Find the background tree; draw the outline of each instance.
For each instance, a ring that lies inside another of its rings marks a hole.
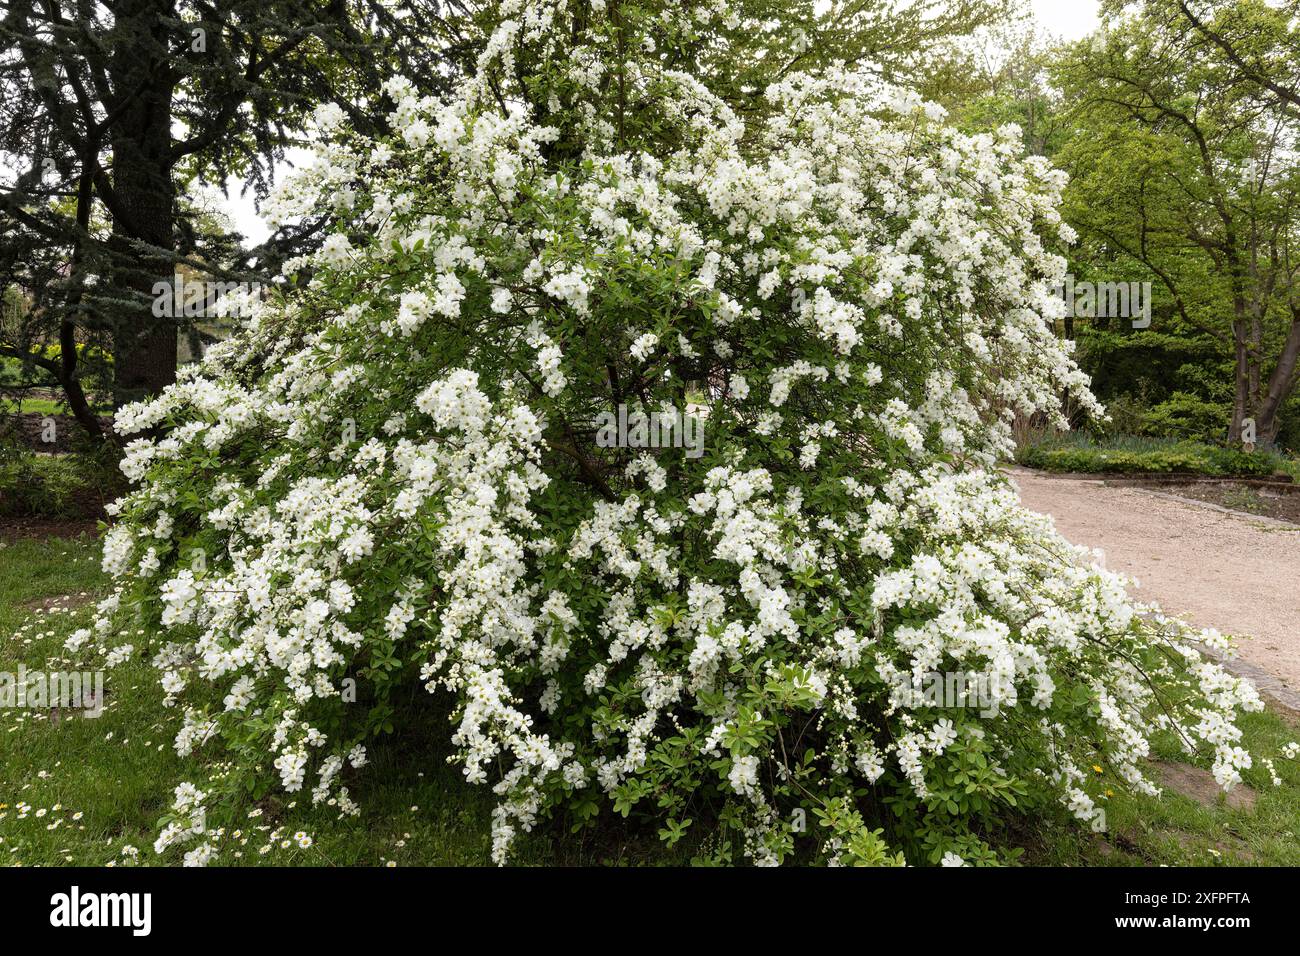
[[[1300,117],[1300,4],[1295,0],[1165,0],[1164,5],[1154,5],[1163,15],[1173,17],[1175,27],[1193,32],[1199,40],[1209,44],[1230,64],[1240,81],[1253,86],[1255,95],[1293,117]]]
[[[920,79],[919,89],[928,98],[945,105],[957,125],[972,131],[989,131],[1009,122],[1020,126],[1027,151],[1050,157],[1062,146],[1066,129],[1059,94],[1049,83],[1049,69],[1057,53],[1057,44],[1031,20],[1012,19],[947,43],[930,60],[931,69]]]
[[[1179,3],[1154,2],[1127,16],[1112,10],[1108,30],[1072,46],[1056,76],[1073,111],[1069,143],[1056,158],[1073,176],[1065,215],[1082,231],[1091,255],[1131,264],[1162,288],[1178,335],[1209,338],[1231,357],[1232,372],[1230,442],[1241,439],[1244,421],[1254,420],[1259,441],[1272,444],[1282,425],[1281,410],[1295,389],[1300,345],[1300,289],[1297,285],[1300,178],[1291,159],[1296,141],[1296,116],[1269,90],[1252,79],[1219,47],[1187,23]]]
[[[306,222],[282,231],[258,249],[242,252],[234,238],[198,229],[181,196],[194,183],[223,184],[232,175],[265,195],[276,161],[301,132],[317,103],[338,101],[355,129],[380,131],[383,120],[355,107],[359,93],[375,90],[391,71],[400,69],[426,91],[443,88],[446,72],[439,56],[422,42],[441,7],[436,3],[377,0],[332,0],[324,4],[284,0],[212,4],[187,0],[118,0],[100,3],[18,0],[0,4],[0,146],[10,172],[0,187],[0,281],[21,287],[29,299],[29,323],[0,340],[0,352],[34,365],[61,384],[75,417],[91,432],[99,429],[83,390],[75,343],[93,337],[111,349],[116,402],[156,392],[175,378],[177,323],[152,315],[153,285],[183,262],[245,280],[265,279],[281,260],[310,241],[319,223]],[[57,337],[62,347],[57,361],[32,348],[32,342]]]

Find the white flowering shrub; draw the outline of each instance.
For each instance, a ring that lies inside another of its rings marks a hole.
[[[860,73],[788,74],[765,90],[747,122],[710,91],[711,68],[679,72],[672,44],[724,40],[744,24],[726,5],[643,4],[634,21],[565,0],[512,0],[482,11],[483,49],[476,73],[447,101],[417,98],[399,76],[388,84],[397,135],[389,142],[358,141],[324,108],[318,162],[275,198],[280,218],[332,206],[338,226],[293,292],[257,306],[245,330],[157,399],[122,411],[117,428],[135,434],[122,467],[138,487],[118,504],[103,556],[119,587],[74,646],[90,641],[114,659],[147,652],[184,719],[175,746],[196,765],[159,840],[204,863],[217,817],[275,787],[356,813],[355,780],[377,733],[401,734],[414,717],[398,703],[416,683],[454,702],[449,733],[466,780],[495,790],[494,857],[506,861],[515,835],[560,812],[580,824],[606,813],[652,819],[670,843],[688,834],[703,857],[773,863],[997,862],[1000,854],[982,836],[1009,809],[1058,803],[1100,830],[1106,788],[1154,789],[1142,773],[1150,735],[1167,730],[1213,758],[1225,787],[1249,764],[1233,719],[1261,705],[1250,686],[1202,660],[1180,628],[1139,615],[1119,577],[1089,565],[993,471],[1015,412],[1060,416],[1063,395],[1095,410],[1085,379],[1048,327],[1065,264],[1049,247],[1072,238],[1057,214],[1062,175],[1022,151],[1016,129],[970,138],[944,126],[942,111]],[[594,422],[617,407],[702,418],[705,453],[597,446]],[[952,671],[990,692],[978,709],[917,697],[918,681]]]

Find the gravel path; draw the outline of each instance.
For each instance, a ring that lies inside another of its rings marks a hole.
[[[1293,709],[1300,700],[1300,527],[1222,509],[1156,491],[1106,486],[1099,480],[1055,477],[1021,468],[1008,469],[1027,508],[1052,516],[1059,532],[1071,542],[1104,550],[1106,567],[1138,578],[1137,599],[1158,603],[1165,611],[1202,627],[1213,627],[1238,639],[1241,673],[1254,679],[1263,694]]]

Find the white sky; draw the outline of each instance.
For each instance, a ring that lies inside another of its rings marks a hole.
[[[1032,15],[1048,33],[1066,40],[1075,40],[1087,34],[1098,25],[1098,0],[1028,0]],[[241,197],[239,191],[241,184],[237,179],[227,184],[231,196],[227,199],[214,190],[212,194],[212,203],[229,217],[237,229],[244,234],[246,246],[261,243],[270,234],[270,230],[255,211],[251,193]],[[289,157],[292,162],[302,163],[311,154],[304,150],[292,150]],[[283,177],[291,171],[283,167],[277,170],[277,177]]]
[[[1034,18],[1050,33],[1067,40],[1075,40],[1087,34],[1098,25],[1098,0],[1029,0]]]

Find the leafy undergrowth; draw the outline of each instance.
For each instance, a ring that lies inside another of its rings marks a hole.
[[[9,865],[149,865],[157,862],[152,846],[168,796],[156,782],[186,776],[171,746],[179,715],[164,707],[152,667],[133,659],[107,674],[104,712],[96,719],[32,708],[0,710],[0,862]],[[310,798],[251,801],[236,841],[241,856],[219,859],[221,864],[334,866],[487,865],[490,861],[491,793],[463,782],[460,772],[448,763],[446,711],[439,700],[415,691],[407,709],[421,719],[406,721],[401,737],[375,743],[370,766],[354,781],[362,815],[343,819],[332,807],[310,807]],[[1171,792],[1160,800],[1116,795],[1108,809],[1110,832],[1097,837],[1061,816],[1013,822],[999,842],[1026,847],[1023,862],[1044,865],[1300,865],[1300,764],[1274,756],[1280,788],[1259,763],[1243,775],[1260,796],[1251,811],[1203,805]],[[64,636],[87,621],[93,602],[108,586],[98,566],[98,543],[91,538],[0,541],[0,672],[58,668]],[[516,862],[525,865],[653,865],[690,863],[692,839],[666,850],[652,826],[611,816],[576,831],[563,821],[543,827],[520,842]],[[1297,731],[1273,713],[1244,717],[1247,746],[1258,755],[1277,755]],[[1168,740],[1158,757],[1184,759]]]
[[[102,516],[105,503],[113,500],[120,491],[122,481],[112,473],[115,463],[80,454],[38,454],[9,443],[0,443],[0,518],[33,517],[54,519],[97,518]]]
[[[1055,472],[1193,474],[1214,477],[1244,477],[1267,478],[1276,474],[1300,479],[1300,462],[1276,451],[1257,450],[1253,452],[1195,442],[1126,437],[1099,439],[1084,434],[1066,434],[1025,444],[1017,451],[1016,460],[1023,465]]]

